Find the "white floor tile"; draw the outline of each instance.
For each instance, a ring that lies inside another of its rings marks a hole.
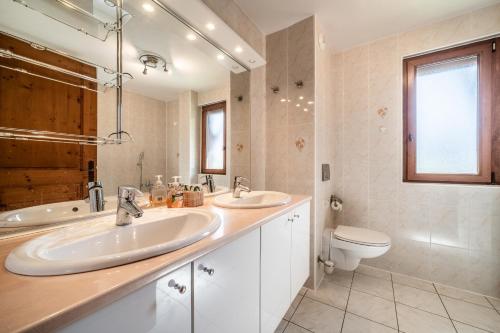
[[[446,296],[442,296],[442,299],[447,310],[451,318],[458,321],[483,329],[495,332],[500,332],[500,315],[493,309],[454,299]]]
[[[333,273],[329,275],[325,275],[323,281],[327,280],[335,283],[345,287],[350,288],[351,286],[354,272],[350,271],[344,271],[339,269],[335,269]]]
[[[492,307],[490,303],[486,299],[484,296],[477,294],[469,292],[468,291],[448,286],[437,284],[435,284],[439,294],[451,297],[457,299],[476,304],[488,307]]]
[[[292,323],[289,323],[284,333],[310,333],[311,331],[305,329]]]
[[[360,264],[356,270],[357,273],[368,275],[382,279],[389,280],[391,280],[391,276],[390,272],[362,264]]]
[[[346,313],[343,326],[342,333],[396,333],[396,330],[375,322],[369,320],[355,315],[350,313]]]
[[[374,321],[397,329],[396,315],[394,302],[378,297],[361,292],[359,292],[353,289],[351,292],[348,304],[347,311]]]
[[[392,282],[388,280],[381,279],[366,275],[357,273],[355,273],[353,281],[352,288],[356,290],[365,292],[370,294],[390,300],[394,299],[393,293]]]
[[[424,290],[430,292],[436,293],[436,291],[432,282],[420,279],[405,275],[396,273],[392,273],[392,279],[394,283],[396,283],[416,288]]]
[[[489,331],[485,331],[481,329],[464,324],[460,322],[454,321],[453,320],[454,325],[457,330],[458,333],[486,333]]]
[[[338,309],[310,299],[305,297],[301,302],[295,313],[292,317],[291,322],[316,333],[340,333],[344,315],[344,311]]]
[[[450,319],[446,318],[423,311],[398,303],[397,305],[396,303],[399,327],[400,331],[407,333],[454,333],[455,331]]]
[[[344,287],[334,283],[329,280],[323,280],[321,284],[317,290],[308,290],[305,296],[313,299],[345,310],[349,293],[349,288]]]
[[[285,320],[290,320],[290,319],[295,311],[299,305],[299,304],[304,296],[302,295],[297,295],[292,302],[284,317]]]
[[[395,298],[396,302],[402,303],[406,305],[439,315],[444,317],[448,317],[444,307],[438,295],[434,293],[429,292],[411,287],[394,283],[394,288]]]

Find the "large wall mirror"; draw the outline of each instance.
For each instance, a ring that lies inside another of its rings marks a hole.
[[[248,100],[248,90],[238,91],[237,98],[232,98],[231,77],[248,77],[245,66],[175,13],[163,2],[154,0],[134,1],[104,0],[4,0],[0,12],[0,152],[0,237],[35,230],[42,230],[67,224],[92,214],[113,213],[116,209],[116,194],[118,185],[132,185],[147,193],[156,175],[163,175],[165,184],[178,175],[186,185],[199,183],[203,173],[213,174],[217,185],[222,188],[229,187],[231,162],[229,147],[231,143],[231,106],[242,99]],[[88,181],[100,181],[107,205],[101,213],[90,212],[88,197]]]

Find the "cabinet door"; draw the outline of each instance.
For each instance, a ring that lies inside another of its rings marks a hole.
[[[260,233],[258,229],[208,254],[194,262],[194,332],[201,333],[252,333],[259,332],[259,285],[260,271],[259,267],[260,251]]]
[[[273,333],[285,314],[291,302],[290,285],[290,268],[291,246],[291,222],[288,213],[266,224],[261,227],[261,333]]]
[[[130,294],[86,317],[64,328],[58,332],[71,333],[86,333],[90,332],[99,333],[117,332],[124,333],[191,333],[191,265],[189,264]]]
[[[293,299],[296,296],[309,276],[310,248],[310,205],[308,203],[298,207],[294,210],[293,215],[291,246],[291,295]]]

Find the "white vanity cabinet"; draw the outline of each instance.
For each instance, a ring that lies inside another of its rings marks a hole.
[[[310,210],[310,204],[306,203],[298,207],[288,214],[279,217],[261,227],[261,328],[260,333],[273,333],[288,309],[291,303],[309,276]]]
[[[60,333],[107,333],[111,332],[130,333],[191,333],[191,264],[187,264],[181,268],[153,282],[86,317],[58,331]]]
[[[259,332],[259,300],[260,262],[260,230],[257,229],[243,236],[195,261],[194,262],[194,333],[254,333]]]

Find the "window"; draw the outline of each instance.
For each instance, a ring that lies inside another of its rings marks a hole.
[[[226,101],[214,104],[208,105],[202,107],[202,153],[201,172],[208,174],[226,174]]]
[[[481,183],[486,184],[495,183],[495,173],[500,172],[500,108],[499,104],[500,94],[500,58],[495,50],[495,39],[405,59],[404,68],[404,181],[467,183]]]

